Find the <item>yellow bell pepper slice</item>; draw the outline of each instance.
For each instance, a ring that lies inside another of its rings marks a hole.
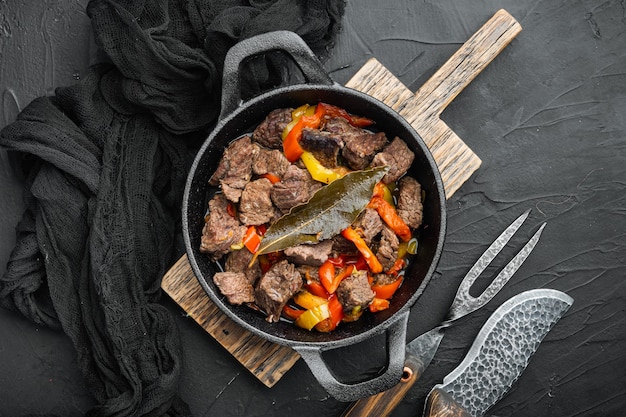
[[[315,112],[316,107],[308,105],[309,104],[305,104],[292,111],[291,115],[292,119],[290,123],[284,128],[281,136],[284,141],[289,133],[298,122],[302,116],[312,116]]]
[[[293,298],[294,302],[305,309],[310,309],[329,302],[325,298],[317,296],[305,290],[301,290]]]
[[[328,168],[322,165],[310,152],[305,151],[301,154],[300,158],[314,180],[328,184],[335,180],[340,178],[347,174],[348,170],[344,168]]]
[[[328,302],[323,303],[325,304],[321,304],[316,307],[307,310],[303,313],[295,320],[295,324],[300,327],[305,329],[310,330],[316,325],[322,321],[328,319],[330,316],[330,311],[328,307]]]

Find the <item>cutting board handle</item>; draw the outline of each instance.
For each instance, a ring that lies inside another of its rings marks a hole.
[[[508,45],[522,29],[518,21],[505,10],[500,9],[452,55],[440,69],[436,71],[422,87],[415,94],[422,107],[429,110],[424,114],[430,117],[439,117],[442,112],[468,84]]]

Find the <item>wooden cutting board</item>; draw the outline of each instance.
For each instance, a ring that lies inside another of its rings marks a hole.
[[[409,90],[376,59],[370,59],[345,86],[367,93],[393,108],[413,126],[430,149],[440,169],[447,197],[451,196],[481,165],[481,161],[472,151],[439,117],[447,106],[500,52],[521,31],[521,27],[515,19],[504,10],[500,10],[481,28],[415,93]],[[299,358],[298,354],[288,347],[271,343],[243,329],[219,310],[204,291],[196,279],[185,255],[163,276],[162,288],[176,303],[264,384],[270,388],[288,371]]]

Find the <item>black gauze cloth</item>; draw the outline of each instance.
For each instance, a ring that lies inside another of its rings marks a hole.
[[[270,30],[290,30],[300,34],[318,56],[325,58],[340,25],[344,4],[333,0],[230,0],[92,0],[87,7],[97,42],[106,59],[91,67],[87,75],[76,85],[57,89],[54,96],[37,98],[22,111],[16,121],[0,132],[0,144],[10,150],[25,181],[26,210],[17,228],[17,242],[0,283],[0,302],[3,307],[17,310],[34,322],[62,329],[72,341],[77,353],[77,361],[98,404],[89,414],[95,416],[133,416],[190,415],[188,407],[178,396],[178,383],[181,372],[181,344],[174,320],[159,302],[161,278],[172,263],[188,157],[200,139],[205,138],[219,113],[221,72],[226,51],[239,40]],[[246,78],[258,87],[268,87],[280,77],[279,62],[274,58],[255,64]]]

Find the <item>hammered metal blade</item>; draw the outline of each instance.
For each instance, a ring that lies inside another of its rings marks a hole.
[[[444,336],[444,326],[438,326],[412,340],[406,347],[406,353],[417,357],[421,361],[425,368],[430,364]]]
[[[475,417],[480,417],[493,405],[502,398],[528,365],[530,359],[546,335],[572,304],[573,299],[563,292],[548,289],[529,290],[511,298],[496,310],[483,326],[464,359],[458,367],[445,377],[442,384],[434,386],[449,393],[457,403]]]

